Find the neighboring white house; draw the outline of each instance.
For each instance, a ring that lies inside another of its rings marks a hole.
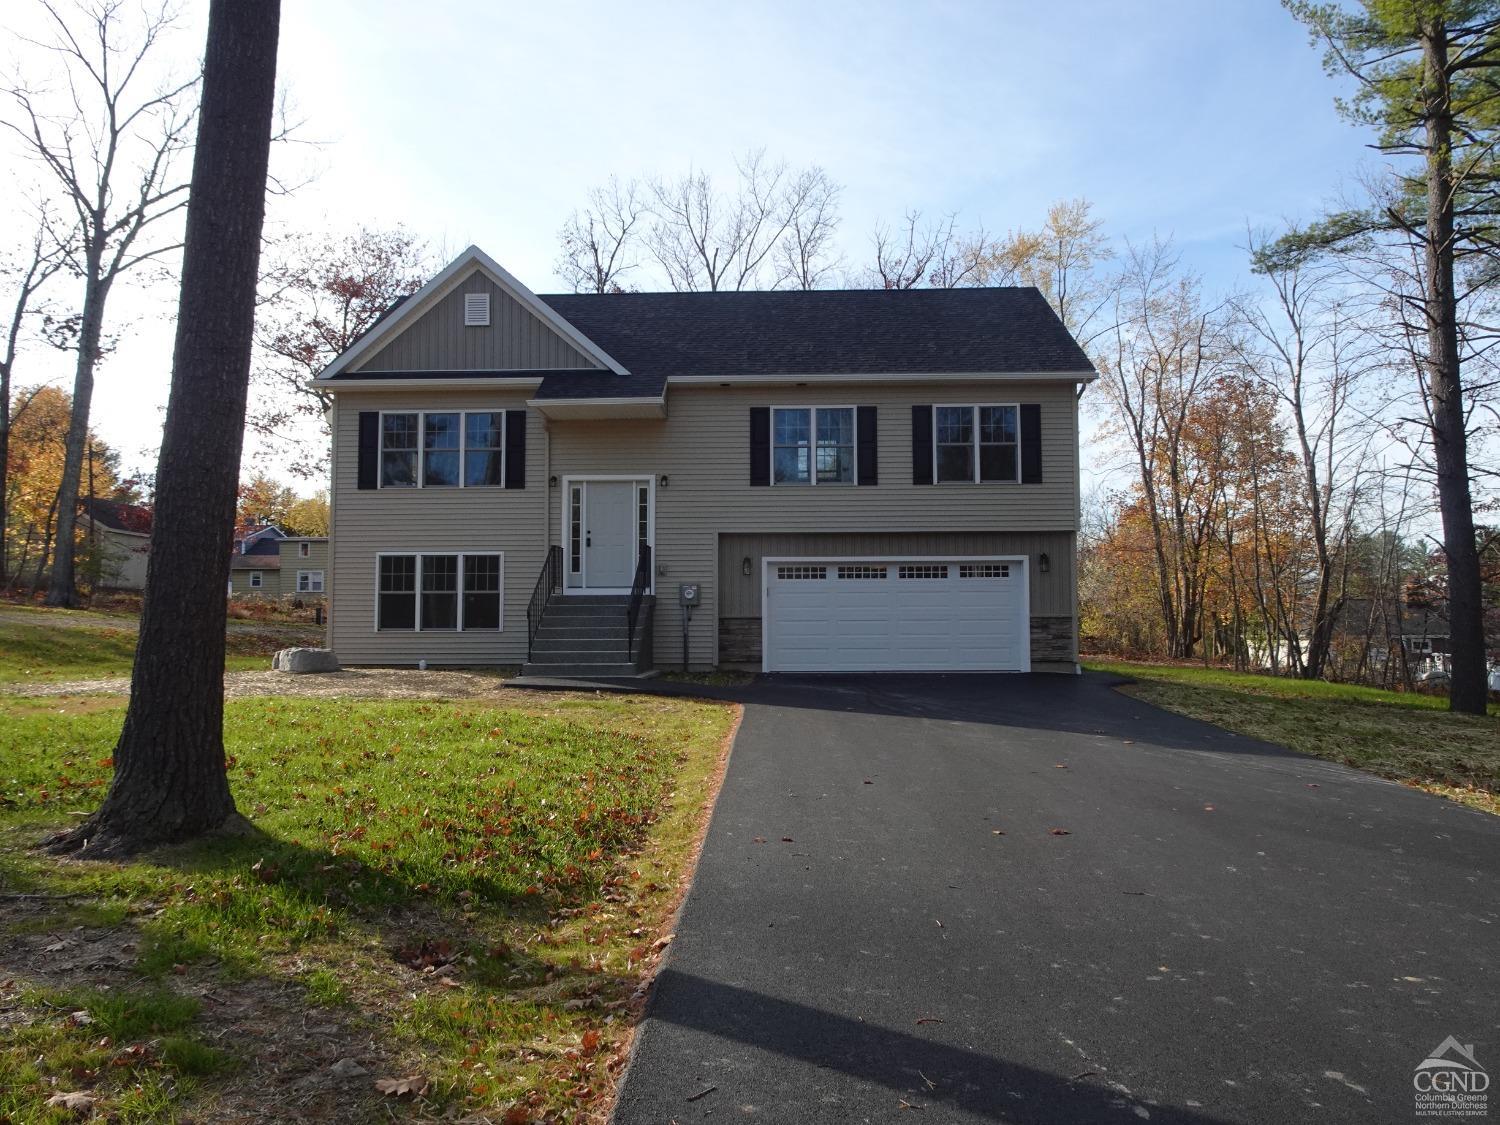
[[[98,588],[137,591],[145,588],[152,522],[152,511],[146,507],[120,502],[94,499],[81,501],[80,519],[93,540],[99,561]]]

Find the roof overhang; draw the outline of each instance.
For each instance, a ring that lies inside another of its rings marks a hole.
[[[486,377],[467,376],[457,372],[440,372],[429,375],[409,376],[398,378],[367,378],[351,377],[313,381],[323,393],[337,394],[348,391],[433,389],[449,390],[482,388],[495,389],[500,388],[531,392],[541,385],[542,378],[534,375],[518,377]]]
[[[476,269],[488,275],[491,281],[534,314],[586,356],[617,374],[628,374],[627,370],[477,246],[471,245],[443,270],[329,364],[311,383],[323,389],[340,382],[336,377],[342,372],[373,356],[402,330],[430,309]]]
[[[667,416],[665,394],[653,397],[638,396],[606,398],[569,398],[529,399],[526,404],[550,420],[643,419],[661,419]]]

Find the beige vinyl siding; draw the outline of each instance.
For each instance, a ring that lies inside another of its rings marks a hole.
[[[333,416],[334,438],[329,642],[344,664],[412,664],[423,659],[436,664],[520,664],[526,655],[526,608],[543,560],[547,495],[542,417],[528,412],[526,488],[428,488],[358,489],[358,415],[361,410],[523,410],[525,397],[517,392],[437,391],[346,392],[337,397]],[[503,553],[502,631],[377,631],[375,627],[376,554]]]
[[[486,275],[476,270],[362,363],[351,370],[361,372],[542,370],[596,368],[601,366],[574,347],[534,313],[509,296]],[[467,293],[490,294],[490,323],[488,327],[464,326],[464,298]]]
[[[231,573],[231,586],[235,596],[279,597],[281,593],[280,571],[272,569],[260,571],[262,575],[262,586],[253,588],[250,583],[251,570],[233,569]]]
[[[283,577],[284,593],[288,596],[298,596],[298,571],[322,571],[324,580],[323,597],[331,590],[331,574],[329,544],[327,539],[298,540],[293,538],[282,541],[280,546],[281,570]],[[307,558],[300,554],[300,543],[305,543],[308,549]],[[305,597],[318,597],[318,593],[307,593],[299,595]]]
[[[681,582],[701,582],[705,596],[690,625],[690,661],[696,665],[714,664],[718,654],[719,536],[776,533],[1060,533],[1069,545],[1077,524],[1077,400],[1071,384],[928,383],[771,388],[670,387],[666,421],[555,422],[552,426],[550,471],[559,477],[635,473],[669,477],[667,486],[656,489],[655,554],[658,571],[655,647],[663,663],[680,659],[682,618],[676,591]],[[1026,485],[1011,483],[916,485],[912,483],[912,406],[917,404],[1023,403],[1041,404],[1043,483]],[[749,486],[749,411],[752,406],[820,405],[875,405],[878,414],[878,486]],[[548,518],[551,541],[561,543],[561,489]],[[1054,575],[1071,573],[1071,545],[1053,559]],[[1060,596],[1046,595],[1061,613],[1072,613]]]

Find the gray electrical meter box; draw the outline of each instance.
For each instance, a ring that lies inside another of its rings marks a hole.
[[[679,585],[679,600],[681,605],[687,607],[694,607],[699,605],[701,601],[701,589],[698,583],[685,583]]]

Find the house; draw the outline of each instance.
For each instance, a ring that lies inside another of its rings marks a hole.
[[[240,596],[285,597],[306,600],[322,600],[328,588],[328,537],[289,536],[272,524],[237,529],[234,554],[231,560],[230,594]]]
[[[151,508],[122,502],[97,499],[80,499],[80,522],[94,542],[99,566],[97,584],[99,588],[137,591],[145,588],[153,515]]]
[[[279,527],[271,524],[242,526],[235,529],[229,588],[230,595],[278,597],[281,593],[280,570],[280,542],[286,537]]]
[[[528,664],[530,670],[606,674],[660,664],[793,671],[1076,669],[1075,547],[1079,516],[1078,394],[1097,374],[1036,288],[536,295],[473,246],[326,367],[315,384],[333,398],[330,644],[346,664]]]
[[[284,596],[309,600],[321,600],[327,592],[329,541],[327,537],[287,536],[278,542],[279,548],[281,591]]]

